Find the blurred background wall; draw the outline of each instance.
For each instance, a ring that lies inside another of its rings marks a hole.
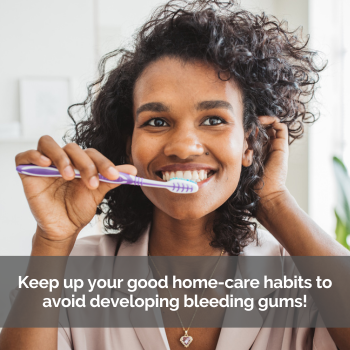
[[[15,170],[15,154],[30,149],[36,149],[39,136],[35,133],[50,134],[53,125],[47,125],[47,133],[40,130],[29,130],[37,117],[48,115],[54,116],[59,112],[63,128],[68,126],[69,120],[65,112],[66,104],[84,100],[87,84],[97,77],[97,64],[101,56],[129,40],[135,29],[143,23],[154,7],[165,2],[157,0],[133,0],[128,2],[119,0],[30,0],[1,0],[0,5],[0,169],[0,255],[30,255],[31,241],[36,225],[26,201],[19,176]],[[347,0],[241,0],[241,6],[254,12],[264,11],[288,22],[292,30],[302,25],[304,35],[311,34],[310,47],[324,52],[330,64],[322,76],[317,101],[310,105],[311,109],[318,108],[321,112],[321,118],[314,126],[306,130],[305,137],[292,145],[287,185],[299,204],[321,226],[331,235],[334,231],[335,182],[332,167],[332,155],[338,155],[350,166],[350,149],[346,141],[346,130],[350,130],[350,117],[347,106],[348,55],[346,50],[349,42],[347,23],[343,19],[349,11]],[[100,221],[93,220],[80,236],[100,233]],[[52,104],[44,102],[50,100],[49,91],[57,91],[61,87],[68,93],[59,100],[52,100]],[[30,105],[30,95],[35,92],[38,99],[35,106]],[[63,146],[59,133],[53,135]]]

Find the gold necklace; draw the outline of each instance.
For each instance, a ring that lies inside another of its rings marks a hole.
[[[182,328],[185,333],[180,339],[181,344],[186,348],[188,348],[190,344],[191,344],[193,340],[193,336],[188,335],[188,332],[190,328],[198,309],[198,307],[197,306],[193,315],[188,328],[187,327],[187,331],[184,327],[180,316],[178,310],[176,310],[177,315],[181,324]],[[210,280],[214,273],[218,264],[220,259],[224,252],[223,248],[219,257],[211,274],[208,280]],[[155,264],[148,250],[148,255],[150,258],[160,278],[162,278],[160,273]],[[204,288],[202,293],[200,299],[202,298],[206,289],[207,288]],[[171,293],[169,289],[167,288],[168,291],[171,298],[173,298]]]

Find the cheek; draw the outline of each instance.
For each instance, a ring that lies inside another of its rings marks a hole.
[[[216,149],[214,156],[218,159],[218,161],[221,165],[221,170],[217,176],[216,180],[216,184],[217,198],[218,196],[223,203],[233,194],[237,187],[240,179],[242,166],[243,142],[243,138],[238,135],[234,135],[230,134],[222,138],[220,143],[221,147]]]
[[[158,148],[157,150],[156,144],[150,137],[146,137],[141,133],[135,131],[133,135],[131,152],[133,164],[138,170],[137,176],[146,178],[150,177],[147,174],[147,167],[158,153]]]
[[[231,133],[220,139],[220,143],[218,142],[218,146],[216,147],[214,156],[218,157],[218,162],[222,164],[224,172],[228,175],[233,174],[237,175],[237,172],[241,173],[240,172],[242,164],[243,148],[243,138],[238,135]]]

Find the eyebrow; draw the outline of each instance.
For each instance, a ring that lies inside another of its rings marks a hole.
[[[199,103],[196,105],[196,109],[200,111],[220,108],[229,110],[233,112],[233,108],[231,104],[225,101],[221,100],[210,100],[208,101],[203,101]],[[151,102],[141,105],[136,111],[136,118],[137,118],[139,114],[145,111],[156,112],[169,112],[170,108],[162,103],[158,102]]]
[[[156,102],[150,102],[152,103],[147,103],[140,106],[136,111],[136,118],[142,112],[146,111],[157,112],[169,112],[170,108],[163,104],[164,103]]]
[[[196,109],[199,110],[207,110],[220,108],[225,109],[227,109],[233,112],[234,112],[233,108],[231,104],[225,101],[221,100],[210,100],[208,101],[203,101],[197,104]]]

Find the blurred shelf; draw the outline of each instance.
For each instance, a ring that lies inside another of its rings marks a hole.
[[[31,137],[32,138],[19,137],[21,138],[12,138],[4,139],[6,138],[1,139],[0,137],[0,144],[7,143],[38,143],[40,137],[35,138]],[[63,144],[63,142],[62,138],[56,137],[51,137],[59,144]]]
[[[29,143],[38,142],[39,139],[31,138],[10,138],[6,139],[0,139],[0,144],[7,143]]]

